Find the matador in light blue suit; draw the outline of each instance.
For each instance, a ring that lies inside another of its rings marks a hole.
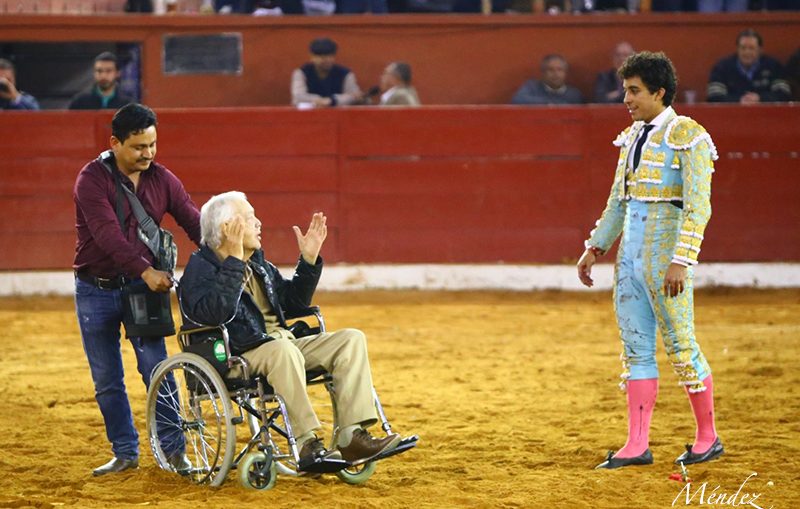
[[[623,369],[621,387],[627,391],[629,412],[628,441],[623,448],[607,457],[597,468],[611,468],[651,464],[653,459],[649,446],[649,427],[658,389],[658,370],[656,362],[656,329],[660,332],[670,362],[692,405],[697,425],[695,441],[675,462],[685,464],[698,463],[718,457],[724,450],[715,429],[711,370],[695,338],[693,311],[693,266],[697,264],[705,228],[711,216],[710,189],[716,150],[710,136],[700,124],[688,117],[677,115],[672,107],[677,81],[671,62],[663,53],[642,52],[628,58],[619,71],[624,83],[626,105],[635,121],[613,141],[620,149],[614,180],[605,210],[585,244],[586,250],[578,264],[579,277],[586,286],[591,286],[591,268],[597,257],[608,251],[621,234],[614,281],[614,303],[623,348],[622,357]]]

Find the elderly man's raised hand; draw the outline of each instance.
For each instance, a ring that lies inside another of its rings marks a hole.
[[[313,214],[309,227],[305,235],[302,232],[298,226],[292,226],[296,236],[301,255],[306,262],[312,265],[316,264],[317,259],[322,246],[327,236],[326,216],[321,211]]]
[[[245,229],[245,221],[243,217],[237,215],[228,222],[223,223],[221,230],[222,236],[222,242],[220,247],[220,251],[244,261],[244,249],[243,245]]]

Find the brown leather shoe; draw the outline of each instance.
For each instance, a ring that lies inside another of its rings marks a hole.
[[[358,465],[366,462],[378,455],[384,452],[389,451],[396,447],[402,438],[396,432],[379,439],[372,437],[368,431],[363,429],[358,429],[353,432],[352,441],[346,447],[339,446],[338,448],[344,460],[349,462],[354,465]]]
[[[305,442],[299,452],[300,464],[312,463],[315,458],[342,460],[342,455],[337,449],[327,450],[320,439],[316,437]]]

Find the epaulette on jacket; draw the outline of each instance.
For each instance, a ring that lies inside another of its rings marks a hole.
[[[668,146],[674,150],[688,150],[692,148],[702,141],[706,141],[708,144],[712,160],[717,160],[718,156],[716,148],[708,132],[698,123],[690,117],[682,116],[677,116],[668,123],[666,130],[666,142]]]
[[[638,123],[635,123],[629,126],[619,134],[613,142],[612,142],[614,146],[619,147],[626,146],[631,144],[633,140],[631,139],[632,135],[633,129]]]

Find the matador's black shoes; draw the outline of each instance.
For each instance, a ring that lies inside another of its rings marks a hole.
[[[701,463],[715,459],[724,453],[724,448],[718,436],[711,447],[705,452],[701,454],[696,454],[692,452],[692,446],[688,444],[686,446],[686,451],[677,458],[674,463],[687,465]]]
[[[609,451],[606,460],[595,467],[595,469],[614,469],[631,465],[648,465],[653,464],[653,457],[649,448],[639,456],[627,458],[616,458],[612,456],[616,453],[613,451]]]

